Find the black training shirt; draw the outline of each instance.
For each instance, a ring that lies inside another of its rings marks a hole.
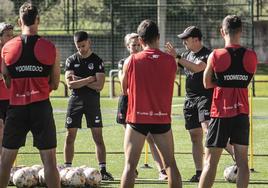
[[[76,53],[71,56],[67,58],[65,66],[65,71],[74,71],[74,75],[79,77],[84,78],[91,76],[95,76],[97,72],[98,73],[105,73],[103,60],[94,53],[92,53],[89,57],[85,58],[83,58],[77,53]],[[79,96],[87,96],[85,97],[92,96],[97,96],[101,95],[97,91],[86,86],[80,88],[72,90],[72,95]]]
[[[186,77],[186,85],[185,83],[186,91],[186,97],[190,98],[195,97],[202,96],[206,96],[211,97],[212,95],[213,89],[205,89],[203,83],[203,71],[195,73],[192,72],[184,68],[184,70]],[[212,51],[205,47],[204,46],[201,50],[196,53],[192,52],[193,51],[188,51],[182,54],[182,57],[187,60],[194,63],[197,63],[198,60],[200,60],[206,63],[209,55],[211,52]]]
[[[122,70],[121,71],[123,70],[123,66],[126,59],[127,58],[125,58],[121,59],[118,63],[118,70]]]

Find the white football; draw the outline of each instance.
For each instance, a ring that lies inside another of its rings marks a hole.
[[[31,168],[32,174],[36,180],[38,182],[39,182],[39,178],[38,174],[39,172],[42,168],[42,166],[40,165],[33,165]]]
[[[44,167],[41,165],[34,165],[30,167],[33,168],[31,169],[37,173]]]
[[[9,181],[9,185],[14,185],[13,181],[13,177],[16,171],[27,166],[23,165],[20,165],[22,166],[15,166],[11,168],[10,177]]]
[[[13,181],[14,185],[20,188],[23,187],[32,187],[37,185],[38,183],[38,181],[34,175],[34,174],[31,168],[29,167],[25,167],[16,171],[13,176]]]
[[[59,172],[63,169],[66,168],[64,164],[59,164],[58,163],[57,168]]]
[[[224,179],[229,182],[234,183],[236,182],[237,176],[237,166],[235,165],[231,165],[233,166],[230,166],[226,168],[225,167],[224,174]]]
[[[101,182],[102,178],[102,177],[100,173],[97,169],[88,167],[86,167],[83,172],[86,178],[86,185],[93,186],[99,186]]]
[[[43,167],[40,171],[39,169],[38,175],[39,183],[41,186],[45,186],[46,185],[44,172],[44,168]]]
[[[61,184],[65,186],[68,186],[69,184],[68,180],[67,182],[66,176],[69,170],[71,170],[71,167],[66,167],[68,168],[62,168],[64,169],[60,170],[60,176]]]
[[[71,169],[67,172],[67,173],[65,177],[66,179],[69,184],[68,186],[75,187],[83,187],[85,185],[86,179],[85,181],[85,176],[83,172],[84,171],[78,168],[73,168]]]

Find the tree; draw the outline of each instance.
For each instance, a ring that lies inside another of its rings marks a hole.
[[[38,9],[42,10],[46,10],[50,8],[55,5],[55,4],[60,2],[60,0],[30,0],[29,2],[33,3]],[[9,0],[13,2],[14,6],[15,15],[16,14],[18,14],[20,6],[26,1],[24,0]]]

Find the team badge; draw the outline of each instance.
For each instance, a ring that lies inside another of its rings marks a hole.
[[[92,70],[94,69],[94,64],[93,63],[89,63],[88,66],[89,69]]]
[[[99,116],[96,116],[95,119],[95,123],[100,123],[100,121]]]
[[[71,124],[72,122],[72,118],[71,117],[67,117],[66,122],[67,124]]]

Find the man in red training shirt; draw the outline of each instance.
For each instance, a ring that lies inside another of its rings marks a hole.
[[[9,91],[5,85],[4,83],[3,76],[1,70],[1,65],[2,61],[1,56],[0,54],[0,158],[1,156],[2,144],[3,132],[4,128],[4,124],[8,107],[9,105]],[[13,38],[13,26],[10,24],[2,22],[1,24],[0,22],[0,53],[2,50],[2,48],[6,42],[7,42]]]
[[[132,55],[126,60],[123,67],[122,84],[122,88],[125,95],[128,95],[128,106],[126,122],[127,122],[124,141],[125,161],[125,166],[121,180],[121,188],[129,188],[134,187],[135,176],[135,172],[146,137],[149,132],[151,134],[160,152],[163,159],[164,167],[167,173],[169,187],[180,188],[182,185],[180,174],[174,157],[174,146],[171,125],[171,110],[173,89],[177,68],[175,60],[172,56],[159,50],[159,37],[160,37],[157,25],[152,20],[145,20],[140,23],[137,31],[143,51]]]
[[[45,178],[47,187],[60,188],[60,179],[56,164],[56,129],[54,121],[52,107],[49,98],[50,91],[57,89],[59,83],[60,73],[59,61],[54,44],[47,40],[41,37],[37,34],[39,22],[39,17],[37,8],[30,3],[25,3],[20,7],[19,14],[19,18],[18,22],[22,31],[21,35],[12,39],[5,44],[2,50],[2,70],[6,85],[10,90],[10,105],[7,112],[3,140],[2,155],[0,165],[0,188],[6,187],[8,183],[10,174],[10,170],[16,158],[19,148],[25,145],[27,132],[31,131],[33,138],[33,145],[39,149],[41,158],[44,165]]]
[[[249,134],[249,116],[248,90],[247,88],[256,70],[257,60],[255,52],[240,45],[242,30],[242,21],[237,15],[229,15],[224,18],[222,23],[221,34],[225,41],[225,48],[214,50],[209,57],[207,66],[204,72],[204,76],[203,81],[205,88],[214,88],[211,110],[211,120],[209,124],[207,137],[206,140],[205,161],[199,184],[199,188],[208,188],[212,187],[216,174],[217,166],[224,147],[225,149],[228,139],[233,146],[238,170],[237,182],[236,180],[237,187],[247,187],[249,180],[248,154]]]

